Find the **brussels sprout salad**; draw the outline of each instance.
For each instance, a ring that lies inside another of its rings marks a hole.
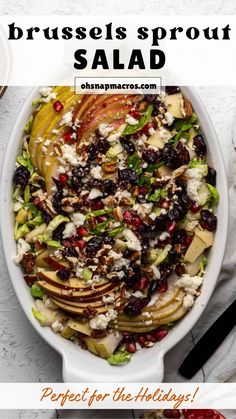
[[[126,364],[137,350],[150,347],[167,336],[168,332],[192,307],[200,291],[207,262],[207,250],[212,246],[217,225],[216,208],[219,202],[219,194],[216,187],[216,170],[208,163],[207,146],[191,104],[178,87],[167,87],[158,95],[87,95],[75,94],[72,88],[64,86],[40,88],[39,97],[32,102],[32,113],[25,127],[22,150],[17,159],[14,176],[13,207],[15,217],[16,263],[22,265],[25,281],[34,300],[32,313],[42,326],[50,326],[54,332],[96,355],[106,359],[112,365]]]

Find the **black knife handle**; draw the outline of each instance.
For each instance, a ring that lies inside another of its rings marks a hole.
[[[206,362],[216,350],[230,332],[236,323],[236,299],[221,315],[205,333],[187,356],[179,368],[179,373],[186,378],[191,379]]]

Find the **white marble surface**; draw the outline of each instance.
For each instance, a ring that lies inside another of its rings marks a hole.
[[[0,274],[1,282],[0,305],[0,378],[1,382],[29,382],[40,381],[45,382],[49,381],[54,382],[61,381],[61,357],[43,341],[37,334],[26,319],[20,307],[10,282],[3,257],[1,252],[0,257]],[[229,14],[236,13],[236,3],[232,0],[188,0],[166,0],[161,2],[156,0],[129,0],[129,2],[108,0],[85,1],[79,0],[49,0],[20,0],[1,0],[0,7],[0,14],[48,14],[52,13],[69,14],[129,14],[138,13],[147,15],[151,12],[157,14]],[[236,104],[236,88],[205,87],[197,89],[206,107],[215,126],[221,145],[227,167],[232,152],[231,143],[231,127]],[[0,101],[0,159],[2,163],[5,148],[14,122],[30,89],[20,88],[9,88],[4,96]],[[0,413],[0,417],[4,419],[53,418],[60,417],[56,411],[9,411]],[[173,378],[173,372],[167,368],[169,364],[173,365],[173,359],[180,360],[185,357],[181,352],[181,343],[166,356],[166,373],[165,380],[171,382]],[[185,339],[190,349],[192,346],[192,338],[189,334]],[[113,413],[112,417],[117,417]]]

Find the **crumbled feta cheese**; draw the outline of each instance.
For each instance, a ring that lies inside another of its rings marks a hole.
[[[149,218],[150,218],[154,221],[156,219],[157,215],[157,213],[156,215],[153,211],[150,215],[149,213]]]
[[[96,179],[101,179],[102,177],[102,170],[101,166],[97,165],[98,166],[94,166],[90,171],[91,176]]]
[[[153,273],[154,279],[160,279],[161,276],[160,273],[159,269],[155,266],[153,265],[151,265],[151,266]]]
[[[53,129],[52,132],[53,134],[57,135],[59,132],[59,130],[57,129]]]
[[[109,134],[113,129],[112,127],[105,123],[101,123],[103,124],[100,124],[98,130],[99,128],[99,132],[103,137],[107,137]]]
[[[141,251],[142,248],[140,242],[136,236],[130,229],[127,228],[123,230],[123,235],[127,241],[126,244],[128,248],[128,249],[136,251]]]
[[[67,125],[71,125],[73,116],[73,112],[72,111],[68,111],[70,112],[65,113],[62,118],[62,119],[59,124],[60,126]]]
[[[160,236],[159,237],[160,240],[163,241],[167,239],[169,236],[170,238],[170,234],[167,232],[162,232]]]
[[[153,320],[147,320],[146,322],[145,320],[145,325],[149,326],[150,325],[153,323]]]
[[[111,249],[108,254],[108,256],[113,258],[114,260],[118,260],[122,258],[122,253],[118,253]]]
[[[54,310],[58,309],[58,305],[57,307],[50,298],[47,298],[44,303],[47,308]]]
[[[160,128],[159,126],[159,135],[161,139],[165,142],[169,140],[171,138],[171,134],[170,131],[165,128],[161,126]]]
[[[38,137],[35,142],[37,143],[35,144],[38,144],[42,142],[43,141],[42,137]]]
[[[82,226],[84,223],[86,218],[84,214],[77,212],[78,213],[73,213],[71,216],[71,220],[72,220],[76,227]]]
[[[152,127],[150,128],[149,128],[148,132],[150,136],[155,135],[156,134],[156,130]]]
[[[147,318],[150,318],[151,317],[151,313],[149,312],[143,312],[143,316]]]
[[[49,96],[53,89],[51,88],[53,87],[43,87],[41,88],[40,88],[39,92],[42,97],[46,97]]]
[[[90,192],[88,196],[89,200],[90,198],[91,200],[101,196],[103,196],[103,194],[99,189],[95,188],[93,188]]]
[[[51,144],[51,140],[47,139],[46,139],[44,143],[44,146],[47,147]]]
[[[183,307],[187,309],[191,308],[193,306],[194,302],[194,297],[190,294],[188,294],[184,297],[183,302]]]
[[[169,112],[165,112],[165,119],[168,125],[172,125],[172,124],[174,121],[174,116]]]
[[[76,235],[76,225],[72,222],[68,222],[70,223],[67,223],[63,232],[63,239],[66,239],[71,237],[75,235]]]
[[[48,168],[50,166],[50,162],[48,161],[46,161],[45,164]]]
[[[199,203],[200,198],[198,193],[200,186],[201,186],[203,177],[207,174],[206,169],[206,165],[202,164],[204,165],[199,165],[199,167],[194,168],[190,168],[185,171],[185,175],[187,178],[187,190],[189,197],[195,201],[195,202]]]
[[[160,213],[160,214],[165,215],[167,214],[167,210],[165,208],[161,208]]]
[[[77,154],[76,150],[76,146],[75,144],[71,145],[67,144],[63,144],[61,147],[62,155],[61,157],[58,157],[59,162],[65,166],[67,164],[68,164],[76,167],[80,165],[85,167],[86,163],[81,156]]]
[[[109,309],[106,314],[100,314],[96,316],[90,320],[90,325],[91,329],[96,330],[105,330],[107,327],[109,322],[116,319],[117,315],[117,311],[113,309]]]
[[[31,250],[31,248],[30,244],[26,242],[23,238],[19,238],[19,240],[17,242],[16,251],[16,255],[13,260],[14,260],[15,263],[18,264],[20,263],[24,255],[25,254]]]
[[[119,203],[122,198],[132,199],[131,198],[131,193],[125,190],[121,191],[117,191],[115,195],[113,196],[118,199],[118,201]]]
[[[139,204],[138,203],[134,205],[133,208],[139,215],[148,214],[151,212],[153,205],[153,203],[149,203]]]
[[[60,322],[57,320],[55,320],[52,324],[52,326],[51,326],[54,333],[60,332],[63,331],[64,327],[64,325]]]
[[[128,259],[121,257],[120,259],[114,260],[113,267],[114,265],[114,268],[119,270],[120,269],[124,267],[128,268],[130,261]]]
[[[125,122],[130,125],[137,125],[139,121],[130,115],[128,114],[126,117]]]
[[[152,306],[158,301],[159,297],[159,293],[154,293],[156,294],[153,294],[149,303],[147,306],[148,307]]]
[[[114,303],[115,299],[115,298],[114,294],[110,295],[106,295],[102,297],[102,299],[105,304]]]
[[[144,293],[138,290],[133,293],[131,295],[137,298],[145,298],[146,297]]]
[[[184,288],[184,290],[188,293],[192,295],[196,295],[198,294],[197,291],[201,284],[202,284],[203,278],[199,276],[194,276],[192,277],[188,274],[183,274],[181,278],[178,279],[175,283],[176,286],[180,288]]]
[[[47,151],[47,147],[46,146],[42,146],[42,152],[45,154]]]

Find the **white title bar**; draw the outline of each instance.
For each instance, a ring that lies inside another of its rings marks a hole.
[[[0,16],[0,85],[50,85],[61,84],[74,85],[74,77],[161,77],[167,84],[190,85],[236,85],[236,15],[174,16],[165,15],[153,16],[115,16],[77,16],[63,15],[12,16]]]
[[[86,383],[8,383],[0,383],[0,409],[86,409],[90,408],[97,409],[142,409],[187,408],[236,409],[236,383],[223,384],[211,383],[173,383],[137,384],[123,383]]]

